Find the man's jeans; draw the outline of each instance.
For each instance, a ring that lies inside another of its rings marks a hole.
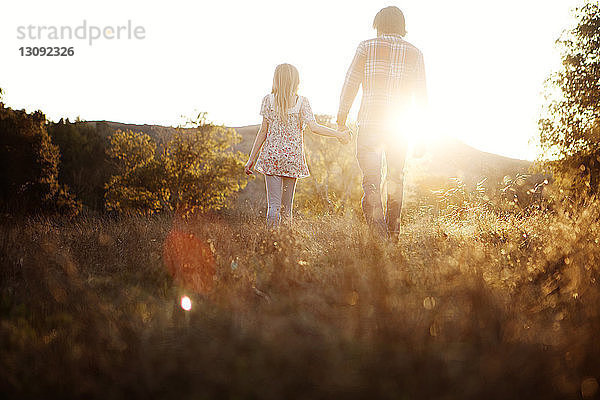
[[[404,167],[407,150],[407,141],[399,132],[391,132],[369,128],[360,128],[358,134],[356,155],[362,174],[362,183],[363,195],[361,204],[364,216],[368,224],[372,225],[382,234],[394,238],[398,235],[400,228],[400,216],[402,207]],[[381,194],[383,189],[382,177],[385,172],[387,188],[387,206],[384,213]],[[382,162],[382,155],[385,155],[386,165]],[[382,171],[383,166],[386,170]]]

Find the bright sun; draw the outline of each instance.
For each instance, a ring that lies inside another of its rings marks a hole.
[[[433,121],[427,111],[415,106],[407,108],[404,112],[397,115],[391,124],[393,130],[400,133],[402,138],[407,140],[409,146],[413,147],[421,145],[431,145],[440,139],[441,135],[441,127],[436,126],[435,121]]]

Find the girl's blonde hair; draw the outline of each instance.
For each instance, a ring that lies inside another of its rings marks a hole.
[[[276,113],[280,116],[282,120],[287,121],[287,111],[293,104],[293,95],[297,94],[299,83],[299,74],[297,69],[291,64],[281,64],[276,67],[273,80],[272,92],[274,95]]]

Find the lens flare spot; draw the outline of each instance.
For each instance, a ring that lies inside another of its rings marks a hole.
[[[182,296],[181,299],[181,308],[186,311],[190,311],[192,307],[192,303],[190,298],[187,296]]]
[[[599,386],[597,380],[593,377],[587,377],[582,381],[581,385],[581,389],[582,397],[585,398],[591,398],[595,396],[598,392]]]
[[[163,247],[163,260],[165,265],[177,284],[188,292],[190,291],[197,294],[205,294],[211,291],[214,285],[215,271],[215,259],[213,253],[209,245],[199,237],[179,229],[172,229],[166,238]]]

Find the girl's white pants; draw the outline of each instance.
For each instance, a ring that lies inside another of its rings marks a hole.
[[[296,182],[297,179],[288,177],[272,175],[265,175],[266,190],[267,198],[267,224],[271,227],[275,227],[279,225],[282,217],[291,222],[292,216],[292,212],[293,200]]]

